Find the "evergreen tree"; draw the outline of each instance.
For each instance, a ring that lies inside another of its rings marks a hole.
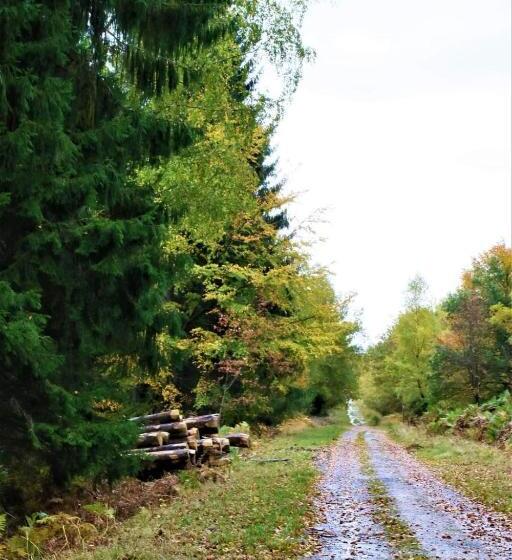
[[[146,331],[160,309],[173,273],[162,265],[161,244],[172,216],[156,198],[153,188],[135,181],[137,168],[176,152],[190,141],[191,131],[155,113],[148,99],[193,78],[193,73],[178,63],[184,51],[200,48],[220,35],[220,27],[212,24],[224,3],[164,3],[154,0],[27,1],[7,0],[0,8],[0,286],[0,363],[2,392],[0,462],[8,468],[10,494],[3,499],[10,504],[15,495],[24,501],[23,489],[30,485],[33,496],[50,484],[63,484],[78,473],[93,477],[114,476],[127,467],[118,454],[133,438],[130,427],[114,420],[117,410],[110,402],[121,394],[121,371],[128,361],[149,355],[153,341]]]

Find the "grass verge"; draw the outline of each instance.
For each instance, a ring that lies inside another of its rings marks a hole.
[[[359,456],[361,463],[362,472],[368,477],[368,488],[370,496],[374,506],[372,514],[376,522],[384,528],[388,542],[393,548],[395,553],[394,558],[400,559],[417,560],[428,560],[428,557],[424,554],[418,541],[408,525],[400,519],[393,501],[390,497],[383,483],[379,480],[371,463],[367,447],[363,433],[359,433],[356,442],[359,449]]]
[[[386,419],[382,424],[394,440],[403,445],[418,458],[426,463],[444,480],[458,489],[467,496],[497,511],[512,514],[512,453],[481,443],[470,441],[456,436],[430,435],[423,428],[407,426],[394,419]]]
[[[338,413],[328,423],[306,427],[289,426],[286,432],[270,440],[256,442],[256,446],[248,455],[235,455],[232,464],[217,481],[200,482],[197,471],[181,472],[181,492],[178,498],[157,508],[145,509],[118,526],[108,545],[78,553],[68,554],[66,558],[76,560],[200,560],[292,559],[304,554],[310,546],[304,532],[311,510],[310,496],[317,473],[313,460],[315,450],[333,442],[349,424],[344,413]],[[288,459],[284,461],[269,462],[273,459]]]

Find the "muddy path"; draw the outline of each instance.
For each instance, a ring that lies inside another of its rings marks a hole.
[[[489,510],[463,496],[440,480],[425,466],[416,460],[402,447],[391,441],[382,431],[364,426],[355,426],[343,435],[339,442],[318,459],[323,473],[316,505],[322,520],[313,529],[319,539],[319,551],[312,557],[316,560],[371,559],[380,560],[393,559],[492,560],[512,560],[512,525],[509,518]]]

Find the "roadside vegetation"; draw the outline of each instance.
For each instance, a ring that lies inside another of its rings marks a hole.
[[[504,393],[481,404],[474,404],[446,411],[437,411],[429,415],[425,415],[424,423],[429,433],[440,434],[448,433],[461,436],[465,438],[496,445],[498,447],[512,451],[512,398],[509,392],[505,391]]]
[[[62,536],[62,529],[58,542],[54,540],[52,553],[41,547],[42,554],[34,554],[33,558],[80,560],[106,560],[135,559],[139,560],[176,559],[186,560],[223,558],[229,560],[246,558],[271,559],[295,559],[313,548],[314,542],[307,536],[306,527],[313,518],[311,503],[312,493],[318,472],[313,461],[316,452],[322,447],[333,443],[349,425],[345,413],[339,411],[329,418],[310,420],[306,418],[286,422],[275,437],[256,439],[255,448],[240,453],[228,468],[180,472],[172,493],[161,494],[160,501],[142,509],[124,522],[117,521],[114,509],[108,533],[98,540],[98,534],[84,534],[84,541],[77,539],[71,551]],[[96,505],[98,518],[105,513]],[[108,510],[111,506],[104,504],[103,509]]]
[[[394,440],[403,445],[418,458],[427,464],[444,480],[472,499],[503,513],[512,514],[512,451],[499,449],[493,446],[452,435],[437,435],[430,432],[423,426],[405,425],[399,417],[386,417],[381,424]]]
[[[348,318],[350,299],[335,295],[327,271],[312,265],[307,252],[290,231],[283,186],[271,148],[273,132],[311,54],[301,41],[301,25],[307,3],[241,0],[197,3],[150,0],[59,2],[13,0],[0,8],[0,370],[0,519],[8,535],[28,518],[41,525],[37,512],[48,512],[60,500],[137,473],[141,463],[129,450],[137,439],[136,427],[127,417],[176,407],[188,414],[220,412],[225,423],[273,426],[299,414],[322,414],[354,393],[357,350],[351,341],[359,326]],[[258,79],[264,67],[276,72],[278,91],[274,97],[260,91]]]
[[[367,414],[375,424],[381,415],[400,414],[403,420],[412,423],[422,422],[432,433],[448,432],[479,441],[494,443],[504,449],[512,445],[512,403],[510,395],[512,382],[512,250],[502,245],[497,245],[475,259],[472,266],[463,275],[460,286],[439,305],[433,306],[428,297],[428,289],[423,279],[419,277],[410,282],[406,294],[405,306],[386,335],[376,344],[368,349],[361,364],[360,391]]]
[[[438,305],[433,306],[428,297],[428,288],[422,278],[415,278],[407,288],[405,306],[385,336],[367,351],[361,375],[361,394],[366,405],[381,414],[400,413],[407,420],[414,421],[427,413],[430,421],[472,404],[479,406],[510,391],[512,384],[512,250],[502,245],[497,245],[475,259],[471,267],[463,275],[459,288]],[[502,411],[509,415],[505,402],[508,397],[502,396]]]

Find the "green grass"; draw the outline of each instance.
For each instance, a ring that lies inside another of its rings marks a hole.
[[[474,442],[455,436],[432,435],[428,434],[421,428],[407,426],[395,420],[387,420],[382,424],[388,431],[391,437],[414,453],[418,458],[428,464],[440,477],[469,497],[486,505],[498,511],[512,514],[512,454],[483,443]]]
[[[345,415],[340,413],[330,423],[313,427],[289,426],[289,432],[267,441],[260,441],[246,456],[236,455],[224,481],[200,483],[195,470],[181,473],[181,491],[179,497],[157,509],[144,510],[118,526],[108,545],[79,553],[68,554],[67,558],[77,560],[165,560],[270,559],[288,559],[300,557],[311,546],[304,532],[311,510],[310,498],[317,472],[312,460],[315,450],[333,442],[348,425]],[[287,462],[257,462],[269,459],[287,459]]]

